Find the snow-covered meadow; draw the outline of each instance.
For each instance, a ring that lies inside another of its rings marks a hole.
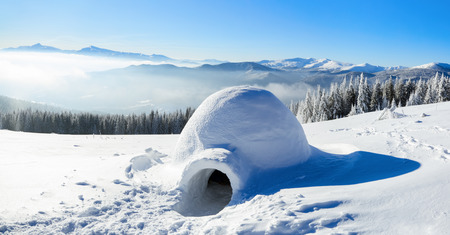
[[[181,174],[181,169],[174,164],[173,151],[180,135],[139,135],[117,136],[36,134],[5,131],[0,131],[0,233],[26,233],[30,234],[61,233],[93,234],[98,233],[187,234],[240,234],[255,233],[282,234],[329,233],[398,234],[444,234],[450,232],[450,161],[450,102],[435,104],[398,108],[393,115],[382,115],[381,111],[330,121],[302,125],[309,143],[313,148],[309,160],[297,166],[262,176],[267,182],[259,184],[265,187],[251,189],[241,201],[232,203],[215,215],[196,217],[183,216],[173,209],[182,197],[175,183]]]

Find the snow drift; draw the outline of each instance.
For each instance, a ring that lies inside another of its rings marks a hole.
[[[200,105],[183,130],[174,151],[175,161],[184,165],[184,171],[178,185],[182,192],[181,202],[174,208],[182,214],[195,216],[215,214],[224,208],[229,202],[238,201],[247,188],[246,182],[250,175],[273,169],[277,169],[294,165],[304,162],[309,158],[311,150],[301,126],[295,117],[280,100],[268,91],[248,86],[242,86],[224,89],[210,96]]]

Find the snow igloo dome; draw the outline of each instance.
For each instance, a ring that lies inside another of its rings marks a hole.
[[[180,136],[174,151],[175,161],[185,165],[184,170],[178,185],[182,192],[181,201],[177,205],[175,209],[182,214],[196,216],[214,214],[223,209],[230,201],[239,200],[241,192],[248,186],[246,181],[251,174],[275,168],[283,168],[304,162],[310,157],[310,148],[303,130],[297,119],[285,105],[269,91],[249,86],[240,86],[225,89],[215,93],[204,100],[187,123]]]

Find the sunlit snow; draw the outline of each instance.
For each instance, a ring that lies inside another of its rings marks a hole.
[[[179,135],[122,136],[33,134],[7,131],[0,131],[0,232],[25,233],[141,233],[145,234],[172,233],[215,233],[219,234],[242,233],[296,234],[315,233],[422,234],[444,234],[449,231],[450,191],[450,124],[447,119],[450,114],[450,102],[436,104],[399,108],[395,111],[403,115],[379,120],[381,111],[336,120],[302,125],[312,150],[309,160],[286,170],[275,170],[259,175],[266,181],[250,191],[258,193],[245,196],[239,201],[229,205],[216,214],[199,217],[184,216],[173,209],[182,196],[175,183],[182,175],[172,155]]]

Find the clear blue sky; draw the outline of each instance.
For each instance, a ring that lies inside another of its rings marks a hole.
[[[450,1],[362,1],[312,0],[308,1],[222,0],[213,1],[183,0],[140,1],[94,0],[53,1],[47,0],[3,0],[0,9],[0,48],[14,47],[39,43],[65,49],[78,49],[91,45],[122,51],[163,54],[169,57],[199,59],[213,58],[234,61],[252,61],[264,59],[276,59],[300,57],[328,58],[344,62],[357,63],[367,62],[372,64],[386,66],[399,65],[412,66],[433,62],[441,62],[450,63]]]

